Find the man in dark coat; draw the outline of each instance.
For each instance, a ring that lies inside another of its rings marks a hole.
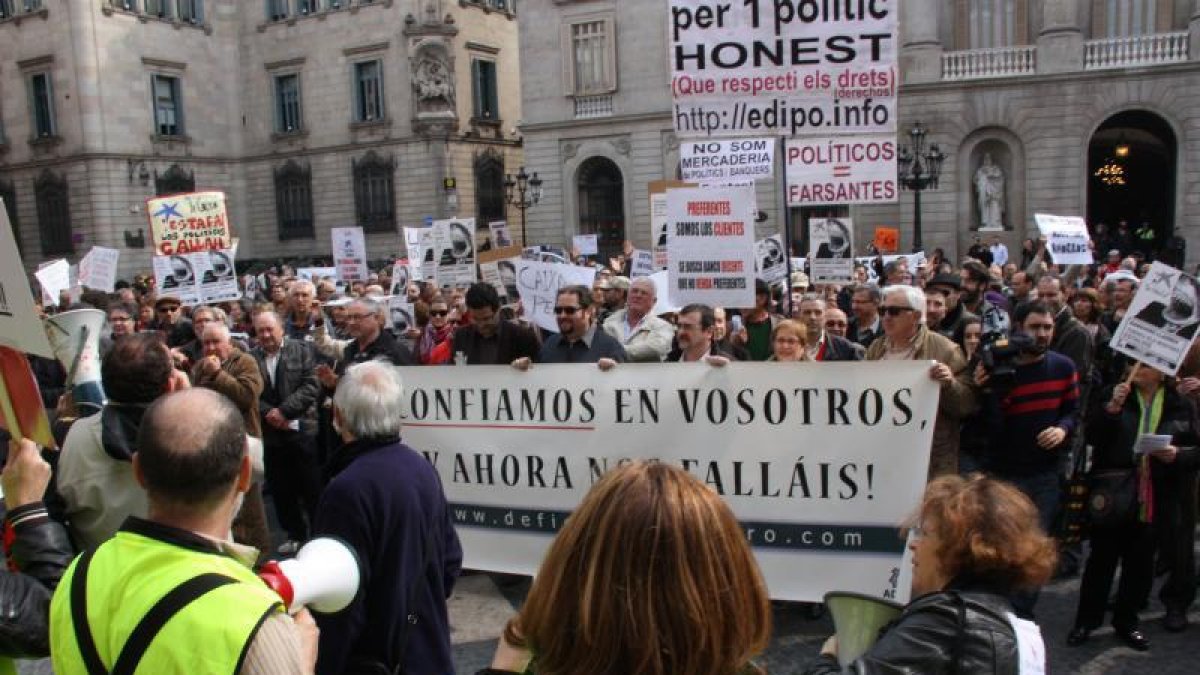
[[[823,298],[814,292],[803,295],[799,304],[800,320],[805,324],[808,334],[808,351],[810,359],[816,361],[862,361],[863,349],[845,339],[829,333],[824,329],[826,304]]]
[[[675,336],[677,345],[666,357],[666,362],[688,362],[705,361],[712,365],[721,366],[737,359],[717,341],[712,338],[716,320],[713,308],[703,304],[691,304],[682,308],[677,315]]]
[[[457,360],[459,353],[471,365],[506,365],[521,357],[536,358],[539,348],[537,338],[531,330],[513,322],[502,320],[499,313],[500,301],[498,293],[490,283],[477,282],[468,289],[465,298],[469,322],[456,330],[452,336],[451,353]]]
[[[394,338],[390,331],[384,330],[385,318],[382,306],[372,298],[359,297],[348,304],[345,313],[346,329],[352,340],[344,349],[342,359],[335,364],[335,369],[323,364],[317,367],[316,374],[323,387],[330,393],[336,389],[338,380],[349,365],[375,360],[382,360],[397,366],[408,366],[416,363],[410,351],[405,345]]]

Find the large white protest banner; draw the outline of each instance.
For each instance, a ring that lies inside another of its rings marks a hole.
[[[896,203],[899,198],[897,179],[896,142],[893,134],[870,134],[819,139],[790,139],[786,141],[785,164],[787,202],[789,206],[800,206],[830,204],[855,204]]]
[[[744,184],[760,179],[770,179],[773,175],[776,141],[772,139],[719,140],[685,141],[680,143],[680,157],[681,177],[686,181],[692,181],[704,185]]]
[[[344,282],[367,281],[369,274],[364,233],[362,227],[331,228],[332,250],[337,279]]]
[[[924,361],[897,361],[884,370],[862,363],[793,364],[734,363],[722,369],[675,364],[634,365],[600,373],[591,365],[537,365],[522,374],[503,366],[442,369],[412,369],[405,372],[405,442],[423,453],[439,473],[464,550],[466,567],[524,574],[534,574],[555,532],[603,472],[631,458],[653,458],[684,468],[722,495],[741,523],[774,598],[818,602],[827,590],[851,590],[905,602],[909,591],[899,583],[904,541],[896,529],[918,504],[924,488],[939,393]]]
[[[813,284],[840,283],[849,283],[853,281],[854,262],[853,255],[853,222],[847,218],[823,218],[809,220],[809,249],[810,279]]]
[[[433,229],[435,271],[436,283],[442,287],[465,287],[476,281],[475,226],[475,218],[434,220]]]
[[[114,292],[120,250],[116,249],[94,246],[84,258],[79,262],[78,281],[80,285],[110,293]]]
[[[207,250],[231,248],[233,244],[230,225],[227,214],[225,193],[217,191],[207,191],[150,198],[146,202],[146,211],[149,221],[155,254],[166,256],[184,254]]]
[[[753,186],[736,187],[675,189],[667,191],[669,297],[673,304],[703,303],[715,307],[750,307],[754,306],[755,288],[754,212],[756,203]]]
[[[1174,377],[1195,338],[1200,322],[1200,283],[1196,278],[1164,264],[1155,262],[1139,288],[1129,308],[1110,341],[1112,348]]]
[[[55,358],[35,308],[35,303],[7,213],[4,200],[0,198],[0,259],[6,262],[0,266],[0,345],[48,358]]]
[[[581,285],[591,289],[596,271],[594,267],[584,267],[567,264],[543,262],[519,258],[515,262],[517,293],[522,302],[526,318],[541,328],[555,333],[559,332],[553,310],[559,289],[575,285]]]
[[[1075,216],[1068,217],[1039,213],[1035,213],[1035,221],[1040,231],[1047,238],[1047,249],[1054,264],[1069,265],[1077,264],[1090,265],[1094,263],[1087,226],[1083,218]]]
[[[680,138],[739,136],[826,136],[839,133],[894,132],[896,127],[898,2],[803,2],[776,0],[748,0],[730,3],[700,0],[669,0],[668,44],[675,131]]]

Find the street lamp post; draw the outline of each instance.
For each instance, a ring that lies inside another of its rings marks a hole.
[[[504,185],[507,203],[519,209],[521,217],[522,246],[529,246],[526,234],[526,210],[539,202],[542,195],[542,181],[536,172],[531,176],[527,174],[524,166],[522,166],[515,177],[510,174],[506,174]]]
[[[937,143],[930,144],[928,150],[925,149],[925,139],[927,132],[918,121],[909,132],[910,138],[910,145],[901,146],[898,155],[898,181],[902,189],[912,190],[914,197],[914,227],[913,252],[922,251],[921,191],[937,188],[942,164],[945,158]]]

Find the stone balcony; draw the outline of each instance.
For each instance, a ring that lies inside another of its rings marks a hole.
[[[1102,39],[1085,41],[1084,70],[1095,70],[1146,66],[1187,61],[1189,57],[1188,51],[1189,35],[1186,31]]]
[[[945,53],[941,55],[942,79],[948,81],[1008,77],[1032,74],[1036,72],[1036,46],[1015,46],[1009,47],[957,51]]]

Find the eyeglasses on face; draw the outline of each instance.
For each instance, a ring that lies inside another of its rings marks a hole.
[[[555,315],[565,315],[570,316],[574,315],[583,308],[572,306],[555,306],[554,311]]]
[[[889,306],[885,306],[880,308],[881,313],[893,317],[899,316],[905,313],[913,311],[913,309],[909,307]]]
[[[369,314],[354,314],[348,313],[344,315],[344,319],[348,321],[359,321],[364,320],[374,315]]]
[[[179,310],[179,306],[165,306],[157,308],[157,312],[164,314],[169,313],[173,313]]]
[[[825,324],[826,327],[848,327],[848,322],[844,321],[826,321]]]
[[[449,314],[449,310],[430,310],[429,314],[432,317],[444,317]]]

